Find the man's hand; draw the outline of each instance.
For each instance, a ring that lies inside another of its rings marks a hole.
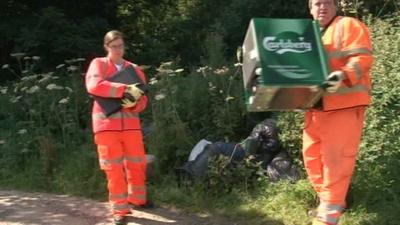
[[[142,96],[144,92],[137,87],[140,84],[138,83],[134,83],[136,84],[128,85],[127,85],[125,89],[125,93],[129,94],[134,97],[134,98],[136,101]]]
[[[131,99],[125,98],[123,99],[122,100],[122,107],[125,108],[130,108],[135,106],[137,102],[138,101],[132,101]]]
[[[326,91],[330,93],[333,93],[337,91],[340,86],[342,82],[345,77],[345,75],[342,71],[338,70],[339,71],[334,71],[329,74],[325,82],[326,87]]]

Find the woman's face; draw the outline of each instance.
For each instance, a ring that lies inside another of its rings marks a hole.
[[[109,56],[112,58],[122,58],[124,54],[124,41],[121,39],[119,38],[109,43],[105,46]]]

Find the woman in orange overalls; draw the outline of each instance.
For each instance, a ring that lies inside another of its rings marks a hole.
[[[138,207],[151,207],[152,203],[146,199],[146,187],[145,183],[146,179],[146,160],[142,134],[139,116],[139,112],[144,110],[148,102],[147,96],[139,89],[134,85],[128,85],[120,83],[109,82],[106,79],[125,67],[133,65],[137,74],[145,83],[145,74],[135,65],[130,62],[123,59],[124,51],[124,42],[122,33],[118,31],[109,31],[104,38],[104,47],[107,53],[107,57],[96,58],[91,62],[86,75],[86,87],[88,92],[92,95],[109,98],[121,98],[123,102],[123,108],[119,111],[107,117],[103,112],[98,103],[94,100],[92,115],[93,130],[99,158],[100,167],[105,173],[108,181],[109,199],[114,217],[114,221],[116,225],[126,224],[126,216],[130,211],[131,204]]]

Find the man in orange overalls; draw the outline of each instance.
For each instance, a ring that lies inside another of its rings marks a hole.
[[[309,0],[309,6],[310,12],[314,19],[319,21],[322,29],[322,40],[329,59],[331,71],[327,78],[327,91],[320,102],[315,108],[305,113],[305,126],[303,132],[303,157],[308,178],[318,195],[320,202],[316,212],[316,217],[313,221],[313,225],[328,225],[337,224],[346,204],[345,200],[353,172],[363,127],[365,109],[370,103],[371,80],[369,72],[373,62],[372,49],[370,37],[367,27],[361,22],[353,18],[337,16],[337,0]]]
[[[114,221],[116,225],[121,225],[126,224],[126,214],[130,213],[130,204],[137,207],[151,207],[152,203],[146,199],[146,187],[145,183],[146,179],[146,160],[142,134],[139,116],[139,112],[145,109],[148,99],[136,85],[128,85],[120,83],[109,82],[106,79],[125,67],[133,65],[138,76],[145,82],[145,75],[138,67],[130,62],[123,59],[124,51],[124,44],[122,33],[115,31],[109,31],[104,38],[104,47],[107,52],[107,56],[93,59],[86,74],[86,88],[90,94],[102,97],[111,98],[121,98],[123,102],[123,109],[107,117],[98,103],[94,100],[92,115],[93,131],[95,135],[100,166],[105,173],[108,181],[109,199],[114,217]]]

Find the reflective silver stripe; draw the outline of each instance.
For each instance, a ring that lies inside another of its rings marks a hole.
[[[361,79],[362,75],[362,71],[360,66],[358,62],[354,61],[351,61],[346,65],[351,68],[355,71],[356,75],[356,77],[358,80]]]
[[[111,159],[101,159],[99,160],[101,165],[117,164],[122,164],[123,162],[123,158],[121,157],[122,158],[113,159],[109,160]]]
[[[128,193],[124,193],[122,194],[111,194],[109,195],[109,199],[114,200],[122,200],[127,198],[128,197]]]
[[[102,77],[100,75],[96,74],[90,74],[92,75],[87,75],[87,78],[93,78]]]
[[[137,191],[146,191],[146,187],[144,186],[129,186],[128,189],[130,193]]]
[[[119,119],[123,117],[121,113],[122,112],[118,112],[114,113],[107,117],[105,114],[101,113],[97,113],[92,115],[93,120],[97,120],[108,119],[106,118],[111,119]]]
[[[338,23],[337,28],[335,35],[335,48],[337,49],[341,49],[342,44],[343,24],[343,19],[344,18],[340,17],[338,22],[336,23]]]
[[[117,112],[113,114],[112,114],[108,117],[104,116],[106,115],[102,113],[95,113],[92,115],[92,119],[95,120],[110,119],[114,119],[131,118],[138,118],[138,114],[133,112]]]
[[[324,213],[328,214],[341,213],[344,209],[341,205],[321,203],[320,204],[318,208],[318,211]]]
[[[370,49],[364,48],[356,48],[354,49],[353,49],[345,51],[337,51],[329,52],[328,55],[329,58],[344,58],[353,55],[361,54],[368,55],[372,55],[372,51]]]
[[[126,118],[138,118],[138,114],[133,112],[123,112],[123,117]]]
[[[144,194],[130,194],[129,196],[136,199],[142,200],[146,200],[146,195]]]
[[[116,86],[113,85],[115,84],[111,84],[109,96],[112,97],[119,97],[117,95],[118,87]]]
[[[128,209],[129,211],[129,204],[125,203],[121,204],[114,203],[112,206],[112,209],[115,210],[123,210]]]
[[[144,161],[144,157],[133,157],[127,156],[126,155],[125,160],[133,163],[140,163]]]
[[[96,114],[92,114],[92,119],[95,120],[100,120],[108,118],[102,113],[94,113]]]
[[[324,96],[328,96],[337,95],[345,94],[357,92],[365,92],[369,94],[370,94],[370,89],[364,85],[360,84],[354,86],[349,88],[350,87],[343,87],[343,86],[338,89],[337,92],[331,93],[324,93]]]
[[[318,214],[317,216],[318,220],[329,223],[333,225],[337,224],[339,220],[338,218],[335,218],[331,216],[324,214]]]

